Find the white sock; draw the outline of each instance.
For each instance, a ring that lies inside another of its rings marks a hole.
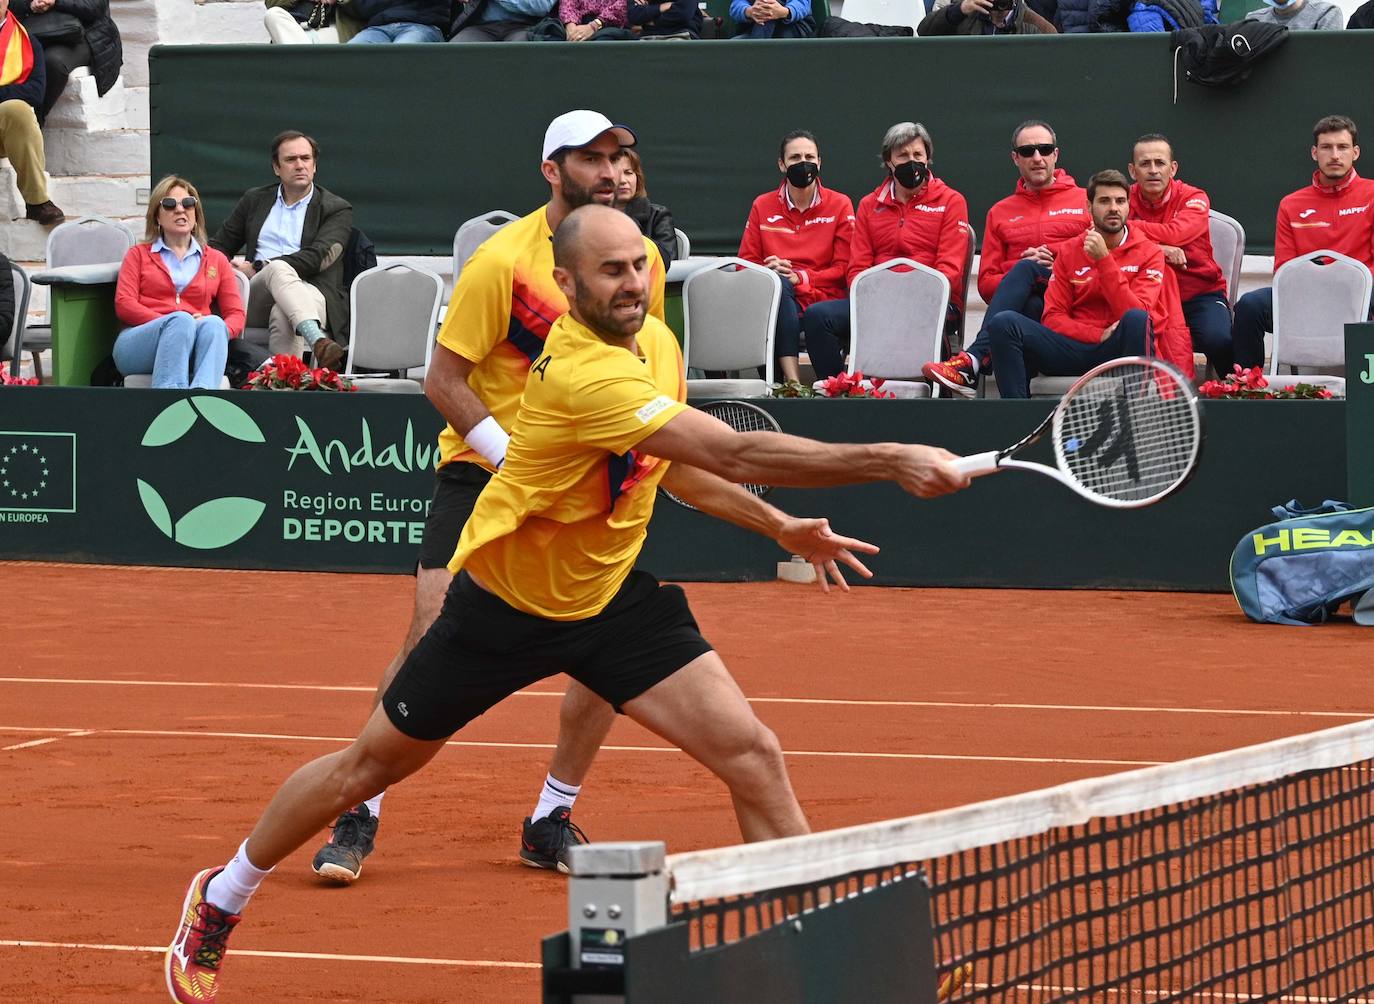
[[[969,356],[971,368],[975,374],[979,372],[980,368],[979,360],[970,354]]]
[[[385,793],[384,791],[369,799],[364,802],[373,818],[379,818],[381,805]]]
[[[246,839],[227,866],[210,882],[206,892],[206,900],[220,909],[233,914],[240,914],[259,886],[273,869],[262,870],[253,865],[246,854]]]
[[[559,806],[565,806],[571,809],[582,787],[567,784],[554,778],[552,774],[547,774],[539,799],[531,816],[532,822],[545,818]]]

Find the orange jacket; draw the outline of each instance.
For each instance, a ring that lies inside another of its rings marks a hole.
[[[152,251],[150,242],[136,245],[127,252],[119,273],[115,298],[116,315],[125,324],[131,326],[147,323],[177,311],[208,315],[216,302],[231,339],[242,334],[245,322],[245,311],[231,264],[221,252],[203,244],[200,270],[179,295],[176,290],[169,272],[159,253]]]

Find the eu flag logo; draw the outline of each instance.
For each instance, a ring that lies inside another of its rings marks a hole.
[[[0,431],[0,510],[38,512],[76,513],[76,435],[72,433],[13,431]]]

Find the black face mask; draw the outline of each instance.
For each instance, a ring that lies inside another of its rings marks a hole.
[[[786,168],[785,175],[788,183],[798,189],[805,189],[815,182],[820,172],[819,165],[814,162],[806,161],[799,161],[791,164]]]
[[[906,189],[918,189],[928,180],[930,174],[929,167],[923,162],[909,161],[890,168],[893,178]]]

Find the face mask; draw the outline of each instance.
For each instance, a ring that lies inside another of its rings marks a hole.
[[[891,168],[891,173],[897,183],[908,189],[917,189],[925,183],[930,174],[928,166],[924,163],[915,161],[908,161]]]
[[[785,174],[787,182],[795,188],[802,189],[809,187],[818,178],[820,171],[819,166],[814,162],[800,161],[790,164],[786,169]]]

